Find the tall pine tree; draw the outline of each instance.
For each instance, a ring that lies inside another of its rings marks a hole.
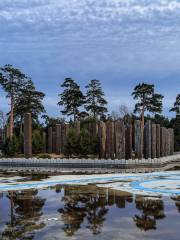
[[[45,96],[45,94],[39,91],[37,91],[31,79],[29,78],[25,84],[19,89],[19,93],[18,96],[15,97],[14,110],[14,116],[16,120],[22,122],[23,117],[25,113],[31,113],[32,119],[35,121],[37,121],[40,114],[45,112],[44,105],[43,107],[42,101]]]
[[[133,93],[132,94],[133,98],[138,102],[135,105],[134,113],[140,113],[141,118],[142,122],[142,129],[144,126],[144,115],[146,111],[154,113],[161,113],[162,111],[162,102],[163,96],[160,94],[155,93],[154,87],[153,83],[151,86],[151,84],[141,83],[143,84],[138,84],[134,89]]]
[[[13,136],[14,122],[14,111],[15,99],[18,97],[20,88],[23,86],[27,79],[27,78],[20,70],[15,68],[11,65],[5,65],[4,67],[0,68],[0,84],[3,88],[7,94],[7,96],[6,97],[10,99],[10,138],[11,140]]]
[[[178,94],[176,100],[174,104],[174,107],[169,110],[177,113],[175,114],[178,116],[180,116],[180,94]]]
[[[74,80],[70,78],[66,78],[64,82],[61,86],[64,90],[60,95],[59,93],[60,100],[58,103],[58,105],[64,108],[61,112],[63,115],[72,116],[73,116],[75,122],[80,111],[79,112],[79,108],[83,105],[84,101],[84,97],[82,91],[81,93],[80,87]]]
[[[104,97],[105,95],[103,91],[99,80],[91,80],[89,84],[89,85],[86,86],[87,90],[86,97],[85,109],[91,114],[92,114],[95,119],[96,119],[100,116],[101,117],[103,117],[107,111],[108,111],[106,105],[107,107],[107,102]]]

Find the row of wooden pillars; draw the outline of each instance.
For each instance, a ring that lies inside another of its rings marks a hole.
[[[137,159],[146,158],[157,158],[166,156],[174,154],[174,133],[173,129],[169,129],[162,127],[158,124],[152,124],[151,121],[147,121],[144,127],[144,135],[142,138],[141,123],[139,120],[135,120],[133,124],[125,124],[121,119],[116,121],[112,121],[93,123],[89,123],[88,128],[89,132],[95,136],[98,135],[99,149],[99,158],[108,159],[126,159],[139,158]],[[58,155],[63,154],[63,150],[67,135],[70,128],[70,124],[56,124],[55,130],[51,126],[48,130],[47,138],[45,133],[43,136],[45,142],[47,142],[47,148],[43,151],[46,151],[50,154],[54,153]],[[32,139],[31,114],[27,113],[29,114],[25,114],[24,121],[24,152],[26,157],[32,157]],[[81,124],[78,120],[74,126],[77,136],[80,132]]]

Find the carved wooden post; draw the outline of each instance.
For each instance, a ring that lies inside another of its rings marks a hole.
[[[69,124],[65,124],[65,137],[67,137],[70,127],[70,125]]]
[[[56,147],[56,153],[58,156],[61,152],[61,126],[62,128],[61,124],[56,124],[56,143],[55,141]]]
[[[143,158],[142,157],[142,145],[141,130],[141,122],[139,120],[135,120],[134,127],[134,141],[135,153],[135,157],[139,159]]]
[[[46,153],[47,149],[45,148],[47,148],[46,139],[46,132],[43,132],[43,137],[42,135],[43,139],[43,153]]]
[[[174,153],[174,129],[170,128],[172,129],[169,129],[170,133],[170,155],[173,155]]]
[[[115,121],[115,148],[116,158],[119,159],[125,159],[125,127],[123,121],[119,120],[117,121]]]
[[[150,139],[152,139],[151,143],[152,149],[152,159],[156,158],[156,153],[157,141],[156,128],[156,124],[152,124],[152,131],[151,135],[152,133],[152,138]]]
[[[114,155],[115,151],[114,150],[115,146],[114,137],[114,123],[113,121],[110,121],[106,122],[106,157],[112,159],[114,159]]]
[[[9,140],[10,136],[10,129],[9,124],[7,124],[6,129],[6,136]]]
[[[52,128],[51,126],[48,130],[48,153],[52,153],[52,141],[53,143],[52,134]]]
[[[156,157],[159,158],[160,158],[160,142],[161,144],[160,137],[160,124],[157,124],[156,127]]]
[[[144,132],[144,155],[146,159],[151,158],[152,154],[151,153],[151,134],[152,136],[151,129],[151,122],[152,121],[148,120],[145,125]]]
[[[56,132],[53,131],[52,134],[52,152],[55,153],[56,153]]]
[[[61,154],[63,151],[66,139],[66,126],[67,125],[63,124],[61,126]]]
[[[75,130],[77,135],[81,134],[80,133],[80,121],[76,121],[75,124]]]
[[[164,152],[165,156],[168,156],[168,129],[165,128],[164,131],[165,139],[165,143]]]
[[[132,159],[132,125],[128,125],[126,126],[125,135],[125,159]]]
[[[104,122],[100,121],[98,126],[98,130],[99,146],[99,158],[105,158],[106,150],[106,124]]]
[[[163,127],[161,127],[161,148],[160,153],[161,151],[161,157],[165,156],[165,137],[166,139],[165,128]]]
[[[24,153],[26,158],[31,158],[32,156],[32,122],[31,115],[30,113],[26,113],[24,116]]]

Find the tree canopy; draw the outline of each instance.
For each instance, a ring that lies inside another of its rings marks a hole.
[[[59,93],[60,100],[58,103],[59,106],[63,107],[63,109],[61,112],[63,115],[72,116],[74,117],[74,121],[76,120],[78,115],[80,112],[79,108],[83,105],[84,101],[84,96],[81,90],[80,91],[80,87],[73,79],[69,78],[65,78],[65,80],[61,86],[64,90],[60,95]]]
[[[162,103],[163,97],[161,94],[155,93],[154,85],[153,84],[141,83],[143,84],[138,84],[134,89],[133,93],[132,94],[133,98],[138,102],[135,105],[134,113],[140,113],[142,120],[142,125],[144,125],[144,114],[146,111],[154,113],[161,113],[162,111]]]
[[[180,94],[178,94],[176,98],[176,100],[174,104],[174,107],[169,110],[175,112],[176,112],[177,115],[180,115]]]
[[[37,91],[31,79],[29,78],[22,87],[20,87],[18,96],[15,97],[14,108],[14,116],[16,119],[17,120],[22,120],[23,118],[24,113],[26,113],[30,112],[33,120],[38,120],[38,117],[40,114],[45,112],[44,105],[43,107],[42,101],[45,96],[45,94],[39,91]]]
[[[86,87],[87,91],[86,96],[85,109],[92,114],[93,114],[93,117],[96,118],[100,116],[101,117],[103,117],[107,111],[107,102],[104,97],[105,95],[103,91],[99,80],[91,80],[89,84]]]

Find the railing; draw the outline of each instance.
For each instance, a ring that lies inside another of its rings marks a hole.
[[[39,171],[50,172],[48,171],[57,172],[65,171],[84,172],[89,172],[89,173],[97,171],[102,172],[142,172],[157,171],[165,169],[169,167],[176,166],[180,166],[180,154],[176,154],[171,156],[154,159],[147,159],[123,160],[125,159],[120,160],[114,159],[116,160],[94,159],[39,159],[33,158],[29,159],[21,158],[0,158],[0,170],[11,170],[24,171],[28,170],[33,171]]]

